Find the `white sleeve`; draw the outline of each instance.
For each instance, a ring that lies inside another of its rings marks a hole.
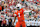
[[[27,10],[29,11],[25,10],[24,13],[28,13],[32,11],[31,10]]]

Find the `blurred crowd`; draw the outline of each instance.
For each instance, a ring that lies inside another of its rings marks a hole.
[[[22,5],[22,8],[24,8],[25,11],[28,11],[26,13],[24,13],[24,16],[25,18],[33,18],[38,20],[40,18],[40,3],[39,2],[28,2],[28,1],[24,1],[24,0],[21,1],[21,0],[19,1],[19,0],[0,0],[0,21],[2,21],[1,23],[3,23],[5,25],[5,23],[7,23],[6,20],[9,20],[9,22],[11,22],[9,25],[11,25],[12,22],[11,21],[12,20],[12,18],[10,18],[11,20],[9,20],[9,18],[6,18],[6,17],[14,17],[13,13],[14,14],[15,10],[17,10],[17,8],[16,8],[16,4],[20,3]]]

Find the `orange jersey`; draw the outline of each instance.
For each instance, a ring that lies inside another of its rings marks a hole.
[[[18,10],[14,13],[17,15],[18,19],[18,21],[24,21],[24,13],[22,12],[24,12],[23,8],[21,9],[18,11]]]

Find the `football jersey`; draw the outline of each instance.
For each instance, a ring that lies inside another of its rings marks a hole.
[[[24,19],[24,15],[23,11],[24,13],[24,8],[23,8],[18,11],[17,9],[15,12],[16,16],[17,14],[18,21],[23,21]]]

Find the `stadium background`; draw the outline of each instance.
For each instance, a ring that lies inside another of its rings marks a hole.
[[[14,17],[13,12],[16,12],[14,11],[18,8],[16,8],[16,4],[20,3],[21,5],[22,3],[22,6],[24,9],[26,13],[24,14],[24,15],[26,26],[40,26],[40,0],[0,0],[0,18],[1,20],[0,21],[3,21],[5,18],[6,22],[6,25],[8,25],[8,19],[12,18],[10,19],[12,19],[12,23],[14,18],[12,17]],[[16,25],[17,20],[16,18],[16,22],[13,24]],[[26,11],[27,11],[28,12],[26,12]],[[2,25],[3,25],[3,24],[2,23]]]

